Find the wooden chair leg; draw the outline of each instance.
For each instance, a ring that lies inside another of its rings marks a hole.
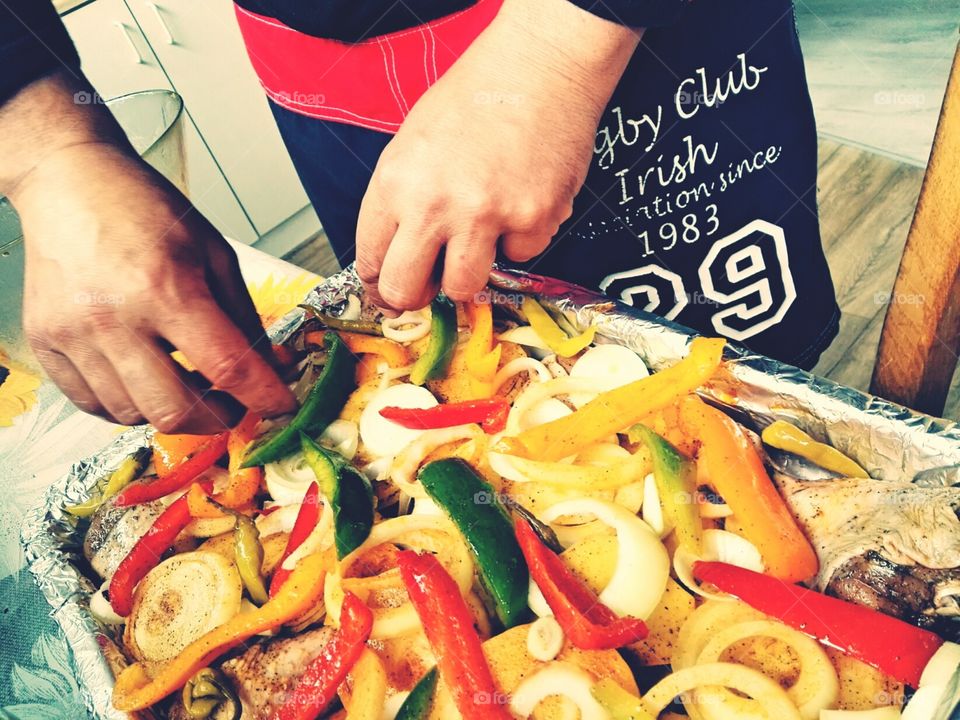
[[[942,414],[960,349],[960,50],[959,46],[954,61],[926,173],[893,290],[889,300],[870,392],[929,414]]]

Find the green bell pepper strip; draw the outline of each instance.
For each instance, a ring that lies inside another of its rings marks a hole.
[[[426,464],[418,474],[419,480],[430,497],[444,510],[462,534],[476,562],[482,587],[489,596],[499,621],[507,628],[525,621],[528,616],[527,598],[529,583],[529,574],[523,554],[515,538],[510,517],[499,501],[496,491],[468,463],[458,458],[446,458]]]
[[[458,341],[458,325],[455,305],[443,295],[438,295],[431,304],[431,327],[429,343],[425,351],[417,360],[410,373],[410,382],[417,385],[422,385],[429,380],[443,379],[447,373]]]
[[[643,442],[652,454],[654,476],[663,510],[676,530],[679,543],[698,557],[702,550],[702,523],[697,502],[698,492],[696,463],[684,456],[669,442],[642,424],[636,424],[627,431],[630,442]]]
[[[244,468],[267,464],[283,458],[298,450],[300,431],[316,437],[338,416],[355,385],[354,375],[356,359],[335,332],[326,332],[324,342],[328,352],[327,361],[316,382],[290,423],[278,431],[267,435],[251,447],[241,465]]]
[[[300,441],[305,460],[316,476],[320,491],[330,504],[334,518],[334,538],[338,559],[342,559],[362,544],[370,534],[374,519],[373,495],[369,480],[340,455],[321,446],[301,432]]]
[[[124,459],[120,464],[101,485],[101,492],[81,504],[66,506],[65,511],[78,518],[86,518],[92,516],[104,502],[116,495],[141,474],[149,462],[151,454],[151,448],[145,447],[139,449],[132,455]]]
[[[434,696],[438,675],[437,669],[435,666],[421,678],[404,701],[396,715],[394,720],[427,720],[433,710]]]

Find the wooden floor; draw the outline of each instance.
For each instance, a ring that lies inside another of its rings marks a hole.
[[[859,148],[823,138],[820,145],[818,194],[823,242],[832,273],[838,301],[843,311],[840,334],[818,363],[814,372],[845,385],[865,390],[869,385],[885,312],[887,298],[893,284],[923,177],[923,169]],[[294,263],[323,275],[337,271],[339,267],[326,241],[320,237],[286,257]],[[960,419],[960,383],[955,379],[945,416]]]

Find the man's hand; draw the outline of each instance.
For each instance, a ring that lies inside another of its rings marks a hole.
[[[544,251],[561,223],[570,216],[574,197],[585,180],[599,118],[640,38],[640,32],[602,20],[563,0],[506,0],[499,14],[448,72],[418,101],[379,160],[361,208],[357,232],[357,271],[367,290],[382,307],[399,311],[425,306],[440,288],[454,300],[468,300],[485,285],[499,243],[504,256],[515,261],[527,261]]]
[[[38,358],[51,377],[80,408],[128,425],[148,420],[163,432],[219,432],[239,419],[243,406],[266,417],[292,411],[296,401],[267,361],[271,349],[240,275],[235,253],[212,226],[167,182],[132,153],[112,131],[87,133],[87,119],[71,114],[88,110],[62,107],[63,82],[48,80],[53,85],[21,91],[39,93],[27,115],[63,111],[62,123],[76,133],[39,151],[39,159],[22,168],[0,167],[0,176],[23,223],[26,248],[24,328]],[[13,107],[0,113],[0,128],[6,128],[6,142],[25,139],[32,129],[24,125],[18,136],[10,132]],[[178,348],[204,377],[187,373],[170,358],[170,348]]]

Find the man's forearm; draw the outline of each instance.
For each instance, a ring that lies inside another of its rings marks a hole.
[[[21,89],[0,108],[0,194],[14,196],[19,185],[35,166],[53,153],[70,146],[98,142],[108,142],[126,145],[125,135],[104,105],[88,102],[94,92],[85,82],[77,81],[66,72],[56,72],[38,79]],[[78,93],[82,93],[87,102],[77,103]]]

